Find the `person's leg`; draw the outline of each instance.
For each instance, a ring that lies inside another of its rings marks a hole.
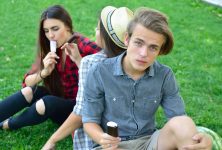
[[[57,100],[54,106],[50,109],[46,109],[46,113],[50,114],[50,119],[54,122],[60,125],[65,121],[73,110],[74,105],[75,107],[76,102],[74,100],[66,99],[59,99],[61,100]],[[49,101],[45,101],[46,106],[51,106],[51,105]]]
[[[60,113],[62,117],[63,116],[65,116],[62,114],[66,112],[66,108],[65,107],[67,103],[66,102],[70,100],[65,100],[62,98],[60,98],[55,96],[51,96],[47,95],[49,96],[44,96],[43,98],[39,100],[30,107],[28,108],[22,113],[16,117],[10,119],[8,123],[9,128],[13,130],[15,130],[26,126],[30,126],[39,124],[45,121],[49,118],[58,116],[58,119],[60,119]],[[71,105],[70,107],[70,103],[68,103],[70,108],[71,107],[73,108],[74,105]],[[67,114],[63,121],[68,117],[68,114]],[[69,111],[69,115],[71,113],[72,109]],[[63,108],[63,111],[60,109]]]
[[[167,150],[182,149],[183,146],[194,143],[194,142],[192,139],[193,136],[198,132],[194,123],[192,119],[186,116],[180,116],[170,119],[160,131],[158,139],[158,150]]]
[[[49,93],[46,89],[46,88],[38,86],[33,86],[35,87],[26,87],[22,89],[14,94],[1,101],[0,102],[0,122],[5,121],[3,120],[7,119],[24,108],[28,106],[30,106],[40,98],[48,94]]]
[[[160,130],[157,130],[151,135],[150,139],[146,141],[145,146],[145,150],[157,150],[158,143],[158,139],[160,132]]]
[[[41,105],[43,101],[41,98],[40,100],[35,103],[28,108],[23,112],[17,116],[14,117],[9,119],[8,122],[8,128],[12,130],[14,130],[27,126],[35,125],[43,122],[47,119],[48,119],[48,117],[43,115],[37,111],[36,106]],[[5,129],[7,129],[6,127]],[[43,104],[44,106],[44,103]]]
[[[32,99],[32,95],[33,95],[31,87],[26,87],[22,89],[19,91],[3,100],[0,103],[0,122],[1,122],[13,115],[24,108],[24,107],[28,106]]]
[[[4,105],[1,106],[4,107],[2,106],[6,107],[2,111],[5,116],[3,117],[8,118],[13,115],[24,108],[24,107],[31,106],[32,106],[32,104],[36,102],[36,100],[45,95],[49,94],[48,90],[45,88],[41,86],[35,86],[33,87],[27,87],[23,88],[20,92],[18,92],[12,96],[7,99],[9,100],[5,100]],[[9,127],[8,123],[9,119],[8,119],[1,123],[3,129],[8,129]],[[12,117],[10,119],[11,121]]]

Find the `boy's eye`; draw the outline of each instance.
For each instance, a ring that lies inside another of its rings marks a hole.
[[[150,46],[150,51],[154,52],[157,51],[158,51],[158,47],[156,46]]]
[[[138,46],[141,46],[143,44],[141,42],[137,41],[133,42]]]

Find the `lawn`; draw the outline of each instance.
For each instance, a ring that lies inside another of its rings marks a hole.
[[[24,73],[29,69],[35,55],[38,26],[40,14],[48,6],[54,4],[61,4],[69,11],[72,16],[75,29],[91,39],[94,39],[94,30],[96,26],[98,14],[103,7],[107,5],[112,5],[117,7],[126,6],[134,10],[138,7],[143,6],[154,8],[166,13],[169,17],[169,21],[175,38],[175,47],[171,54],[159,58],[159,61],[171,67],[175,74],[181,90],[181,94],[185,102],[187,114],[193,118],[197,125],[204,126],[214,130],[222,136],[222,107],[221,103],[222,97],[222,28],[222,8],[211,6],[198,0],[188,0],[184,1],[168,0],[130,0],[114,1],[104,0],[100,1],[92,0],[40,0],[7,0],[1,1],[0,10],[0,18],[1,22],[0,27],[0,100],[15,92],[21,88],[21,83]],[[45,142],[58,127],[49,120],[43,124],[32,127],[28,127],[15,131],[0,131],[0,149],[40,149]],[[58,149],[72,149],[72,145],[71,136],[58,144]],[[158,127],[161,127],[165,120],[161,108],[157,115],[157,119]]]

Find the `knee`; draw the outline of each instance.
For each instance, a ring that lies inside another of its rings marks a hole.
[[[36,110],[38,114],[43,115],[45,114],[45,104],[43,100],[41,99],[37,101],[36,104]]]
[[[22,94],[25,98],[28,103],[32,103],[31,102],[33,98],[33,92],[31,87],[26,87],[22,89],[21,88],[21,92]]]
[[[196,128],[195,124],[191,118],[187,116],[176,116],[178,117],[174,117],[168,121],[170,122],[166,123],[168,124],[168,126],[173,133],[181,133],[182,130],[185,133],[196,132]]]

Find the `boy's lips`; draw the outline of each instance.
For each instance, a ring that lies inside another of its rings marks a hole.
[[[146,61],[137,59],[136,61],[140,63],[144,63],[142,64],[148,63]]]

